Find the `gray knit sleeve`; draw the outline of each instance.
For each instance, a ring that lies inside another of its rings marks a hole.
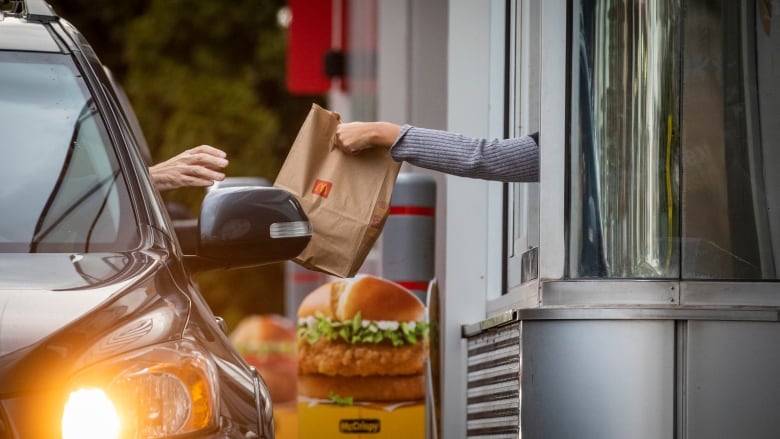
[[[492,140],[473,138],[450,132],[420,128],[404,124],[390,152],[395,161],[404,161],[417,166],[459,176],[507,182],[538,182],[539,170],[539,149],[534,137],[528,136],[501,140],[497,139]]]

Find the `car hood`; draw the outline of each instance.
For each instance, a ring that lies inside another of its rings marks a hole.
[[[159,258],[146,253],[53,254],[0,254],[0,356],[31,345],[54,333],[80,318],[117,293],[126,290],[160,268]]]
[[[168,253],[161,249],[125,253],[79,254],[0,254],[0,395],[19,394],[50,389],[60,386],[76,371],[120,354],[155,344],[180,338],[188,321],[191,299],[172,275]]]

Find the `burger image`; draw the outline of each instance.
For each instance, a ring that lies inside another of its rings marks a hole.
[[[296,383],[297,379],[296,340],[296,325],[294,321],[278,315],[252,315],[243,319],[231,333],[229,338],[236,349],[250,365],[255,366],[267,387],[273,402],[278,404],[295,401],[297,397]]]
[[[428,350],[428,326],[425,320],[425,307],[414,294],[396,283],[373,276],[363,276],[355,278],[333,281],[318,287],[303,299],[298,310],[298,395],[320,399],[329,399],[343,403],[353,401],[406,401],[423,399],[425,394],[424,368]]]

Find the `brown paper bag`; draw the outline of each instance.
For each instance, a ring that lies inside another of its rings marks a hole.
[[[364,151],[354,156],[344,153],[332,145],[333,136],[340,121],[339,115],[314,104],[299,132],[273,185],[286,190],[297,198],[310,219],[313,229],[312,239],[303,251],[294,261],[307,268],[342,277],[353,277],[358,271],[381,231],[388,214],[389,204],[400,164],[392,159],[387,150],[378,148]]]

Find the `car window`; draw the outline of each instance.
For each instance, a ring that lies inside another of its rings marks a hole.
[[[0,252],[81,252],[130,250],[138,245],[138,230],[123,173],[97,107],[89,95],[80,74],[68,56],[55,54],[0,52],[0,142],[3,146],[3,156],[0,160],[0,204],[3,212],[0,224]]]

